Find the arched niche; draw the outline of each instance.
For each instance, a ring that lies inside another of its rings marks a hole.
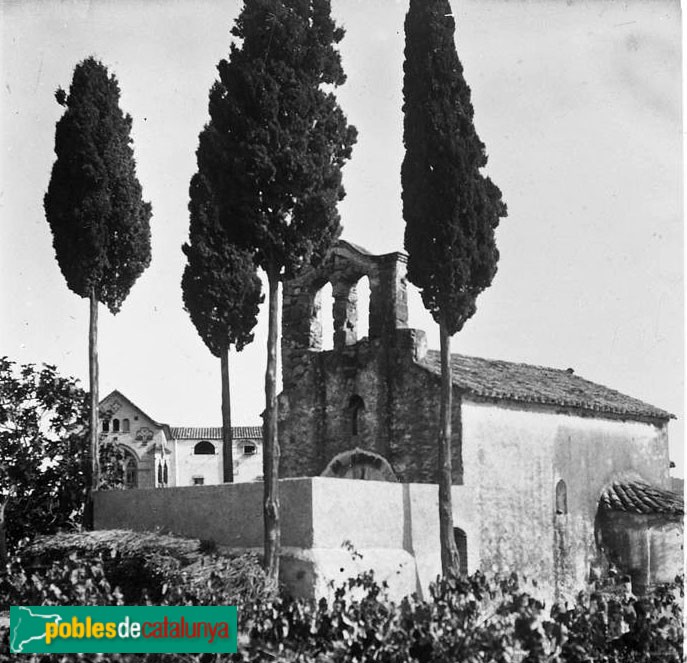
[[[561,480],[557,481],[555,492],[555,507],[556,515],[565,515],[568,513],[567,488],[565,481]]]
[[[365,409],[365,404],[362,398],[358,395],[354,393],[349,400],[348,407],[348,411],[350,418],[350,431],[352,436],[355,437],[359,436],[361,432],[362,414]]]
[[[389,462],[382,456],[373,452],[359,448],[355,448],[336,455],[330,462],[322,473],[323,477],[345,478],[363,480],[397,482],[398,480]]]

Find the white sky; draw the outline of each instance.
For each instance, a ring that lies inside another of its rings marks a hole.
[[[574,369],[579,374],[677,414],[671,425],[671,452],[682,476],[684,400],[681,59],[680,5],[677,1],[463,0],[451,2],[457,22],[457,47],[473,96],[477,128],[490,156],[489,173],[502,190],[510,212],[496,235],[502,257],[494,284],[478,301],[478,313],[452,341],[455,352]],[[175,425],[220,425],[220,364],[209,354],[182,308],[180,280],[184,262],[180,248],[188,233],[187,195],[199,132],[207,119],[207,95],[218,60],[228,54],[229,31],[240,5],[236,0],[103,1],[99,0],[2,1],[0,232],[0,352],[19,362],[49,362],[87,383],[88,304],[68,290],[56,262],[42,204],[54,158],[54,127],[62,111],[52,96],[58,85],[68,88],[75,63],[94,53],[117,75],[122,91],[121,106],[134,118],[134,148],[145,199],[153,203],[153,261],[115,318],[101,306],[100,351],[101,397],[117,387],[156,419]],[[342,106],[359,131],[359,142],[345,171],[346,198],[340,207],[345,238],[380,254],[402,248],[401,202],[403,20],[408,3],[395,0],[332,0],[333,13],[348,31],[341,47],[348,82],[337,92]],[[236,425],[258,424],[264,401],[266,311],[262,312],[255,343],[232,359],[233,414]],[[416,294],[411,301],[411,323],[428,331],[430,346],[438,347],[438,332]]]

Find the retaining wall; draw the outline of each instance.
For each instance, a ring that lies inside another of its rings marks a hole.
[[[372,568],[379,580],[387,580],[392,598],[399,598],[413,592],[426,593],[429,583],[440,574],[438,503],[438,486],[429,484],[410,484],[317,477],[280,480],[280,509],[282,552],[281,579],[292,593],[299,596],[318,597],[329,594],[331,581],[338,583],[360,571]],[[215,542],[220,547],[238,550],[261,550],[263,545],[262,482],[100,492],[95,495],[95,529],[125,528],[141,531],[161,531]],[[473,572],[479,566],[478,532],[475,528],[470,495],[465,487],[455,486],[453,490],[454,525],[466,531],[468,544],[468,571]]]

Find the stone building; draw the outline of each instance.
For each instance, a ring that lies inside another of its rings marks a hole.
[[[222,448],[222,427],[173,427],[154,420],[119,391],[115,390],[101,401],[100,410],[102,434],[119,445],[125,452],[125,481],[128,488],[148,488],[199,485],[209,485],[222,483],[223,473]],[[235,482],[253,481],[262,477],[262,428],[258,426],[232,426],[234,478]]]
[[[607,540],[618,542],[618,518],[600,518],[610,489],[630,492],[639,482],[674,500],[669,514],[654,500],[644,500],[640,519],[631,526],[644,532],[663,525],[668,514],[672,534],[662,537],[663,569],[654,569],[653,578],[679,571],[682,545],[682,498],[669,492],[668,412],[577,376],[572,369],[558,369],[457,355],[452,356],[454,399],[452,440],[456,538],[465,570],[519,570],[564,593],[581,588],[604,563],[603,528],[608,530]],[[342,240],[321,268],[309,270],[284,285],[282,332],[283,392],[279,395],[280,417],[281,472],[283,477],[324,476],[398,481],[404,483],[436,483],[440,367],[439,352],[428,350],[424,332],[407,327],[406,257],[399,252],[376,256]],[[323,351],[321,288],[331,282],[333,297],[333,350]],[[357,284],[362,277],[370,279],[369,332],[366,338],[358,337]],[[626,571],[638,580],[644,563],[635,555]]]

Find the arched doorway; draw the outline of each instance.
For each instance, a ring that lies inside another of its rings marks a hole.
[[[321,476],[364,480],[397,482],[398,480],[389,462],[378,454],[360,448],[356,448],[339,454],[332,459],[323,472]]]

